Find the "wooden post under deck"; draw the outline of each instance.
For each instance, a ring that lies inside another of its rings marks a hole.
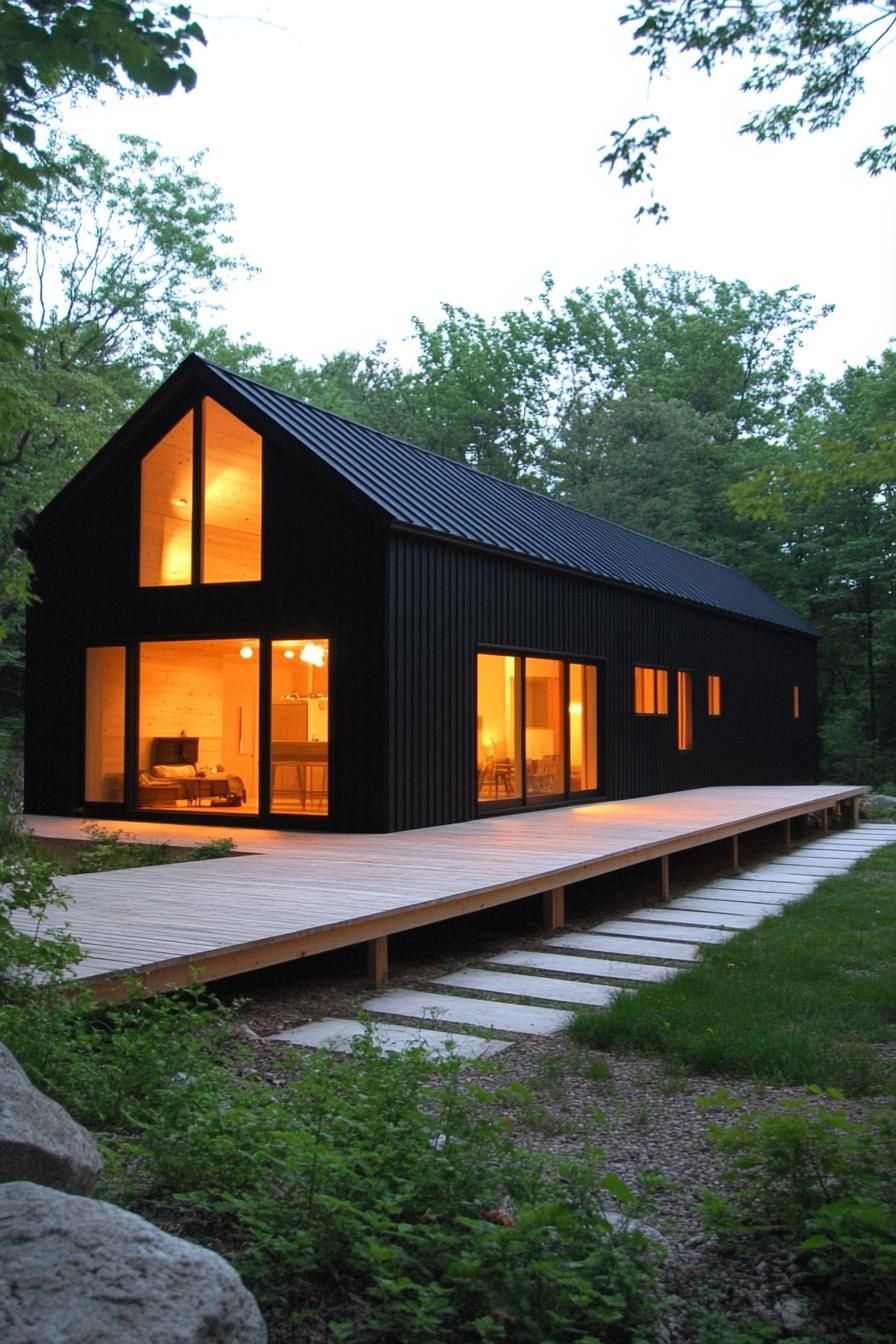
[[[740,868],[739,855],[739,835],[736,834],[731,837],[732,851],[732,867],[736,870]]]
[[[784,844],[786,849],[792,848],[791,820],[788,818],[783,822],[784,830]]]
[[[851,801],[851,818],[850,825],[855,826],[859,824],[860,818],[860,805],[862,801],[861,796],[856,796]]]
[[[822,829],[824,833],[828,832],[830,823],[830,810],[826,807],[822,809]]]
[[[660,897],[663,902],[668,901],[670,894],[669,859],[669,855],[662,855],[660,859]]]
[[[373,985],[380,986],[386,982],[388,973],[388,936],[381,936],[368,941],[367,948],[368,978]]]
[[[563,927],[565,920],[565,887],[556,887],[542,894],[542,923],[544,928],[552,931]]]

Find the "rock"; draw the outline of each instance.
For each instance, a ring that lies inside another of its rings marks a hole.
[[[648,1239],[664,1246],[668,1245],[667,1238],[657,1229],[639,1219],[630,1217],[617,1211],[604,1211],[603,1216],[614,1231],[627,1232],[625,1231],[639,1232]]]
[[[872,807],[876,806],[896,809],[896,796],[875,793],[867,796],[866,801],[868,805]]]
[[[73,1194],[89,1194],[93,1189],[103,1164],[99,1150],[92,1137],[64,1109],[33,1086],[11,1052],[0,1044],[0,1182],[29,1181],[48,1186]]]
[[[65,1194],[24,1181],[0,1186],[0,1336],[5,1344],[124,1344],[265,1344],[266,1332],[257,1304],[232,1267],[215,1253],[165,1233],[139,1217],[103,1202]]]
[[[783,1329],[788,1333],[794,1335],[800,1335],[804,1333],[810,1321],[810,1313],[806,1300],[800,1297],[790,1296],[779,1299],[775,1304],[774,1312]]]

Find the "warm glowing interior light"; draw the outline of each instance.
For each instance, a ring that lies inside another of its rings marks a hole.
[[[240,657],[247,660],[252,658],[254,655],[254,651],[251,645],[245,644],[239,649]]]
[[[569,704],[569,715],[582,715],[582,704],[578,701],[571,701]]]
[[[182,497],[177,498],[173,501],[177,507],[187,507],[188,502],[186,498]]]
[[[283,653],[284,658],[288,660],[293,660],[295,657],[295,651],[292,649],[285,649]]]
[[[303,646],[300,655],[300,660],[313,666],[321,668],[324,666],[326,651],[322,646],[314,643],[310,643]]]

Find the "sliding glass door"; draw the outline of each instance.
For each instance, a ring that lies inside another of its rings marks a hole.
[[[480,653],[477,658],[477,800],[482,804],[538,804],[598,789],[597,666],[563,659],[507,654]]]

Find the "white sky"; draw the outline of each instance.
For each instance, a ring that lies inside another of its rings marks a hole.
[[[147,135],[180,157],[208,147],[205,171],[237,209],[237,245],[261,274],[230,286],[219,319],[234,336],[248,332],[275,352],[311,363],[342,348],[366,351],[383,338],[398,358],[413,314],[433,323],[443,300],[491,317],[539,293],[542,272],[552,270],[559,295],[579,286],[592,287],[628,264],[660,263],[774,290],[796,285],[837,308],[807,345],[800,363],[835,377],[844,366],[876,357],[896,335],[896,174],[873,180],[852,164],[892,115],[896,45],[869,70],[868,91],[839,132],[761,147],[735,133],[753,107],[737,94],[734,72],[706,78],[677,65],[673,78],[648,88],[645,63],[628,56],[632,36],[615,22],[625,0],[341,0],[197,0],[193,8],[209,39],[196,55],[199,84],[191,94],[81,106],[67,127],[108,153],[119,131]],[[674,131],[661,156],[656,192],[671,209],[671,224],[634,223],[637,200],[599,167],[599,148],[629,115],[655,109]]]

